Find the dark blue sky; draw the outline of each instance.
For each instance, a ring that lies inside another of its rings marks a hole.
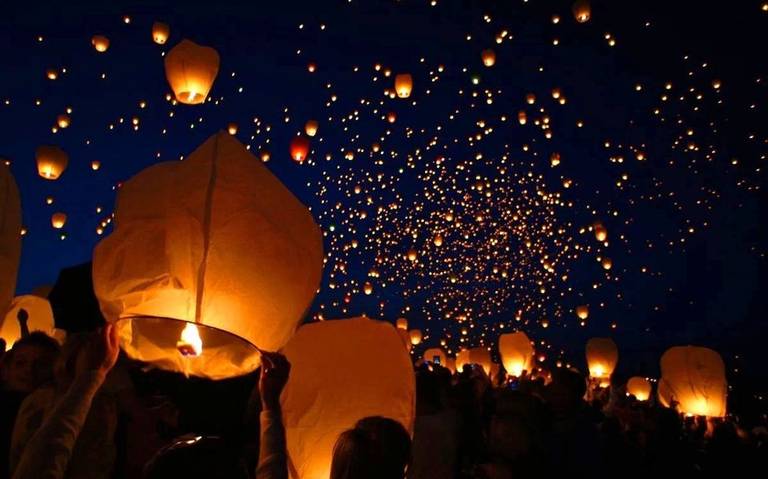
[[[546,100],[552,87],[561,87],[569,99],[566,109],[549,108],[556,134],[553,145],[566,159],[557,173],[541,168],[552,186],[564,175],[578,183],[566,196],[577,205],[562,221],[589,225],[593,208],[602,219],[619,209],[621,220],[609,225],[612,237],[625,236],[610,247],[619,281],[591,293],[597,274],[593,259],[573,262],[569,283],[574,290],[561,299],[560,322],[545,331],[533,320],[528,333],[570,351],[579,351],[586,336],[613,334],[623,350],[654,364],[659,352],[672,344],[689,342],[715,346],[730,360],[738,354],[756,355],[765,336],[766,274],[765,200],[755,190],[765,186],[765,61],[761,53],[768,17],[757,2],[593,2],[593,20],[581,26],[573,21],[569,2],[489,2],[440,0],[435,8],[426,1],[331,1],[323,2],[183,2],[75,2],[71,5],[16,3],[4,6],[0,21],[1,62],[0,103],[0,155],[9,158],[22,195],[25,235],[17,290],[22,293],[55,281],[59,269],[88,260],[99,237],[94,230],[112,209],[116,184],[155,162],[179,159],[232,120],[240,125],[238,139],[256,150],[269,142],[270,169],[316,212],[324,208],[316,194],[323,170],[336,174],[336,163],[314,167],[292,163],[288,156],[288,141],[310,117],[321,121],[321,139],[312,140],[316,158],[348,148],[356,134],[359,147],[377,140],[386,128],[360,102],[361,97],[377,101],[390,80],[371,81],[374,63],[414,73],[416,107],[389,101],[383,109],[398,111],[398,120],[386,148],[400,154],[380,170],[393,176],[422,139],[406,136],[405,129],[431,129],[457,108],[467,112],[469,100],[456,92],[472,90],[471,75],[480,75],[479,87],[501,91],[493,105],[481,105],[448,127],[440,142],[475,134],[477,118],[515,117],[529,91]],[[218,49],[222,66],[210,96],[220,101],[196,107],[169,105],[161,54],[184,37]],[[70,154],[70,166],[61,179],[53,183],[37,177],[33,150],[41,144],[58,144]],[[348,313],[384,314],[391,319],[403,312],[402,292],[396,286],[350,303]],[[531,131],[497,128],[502,132],[482,146],[487,155],[534,141]],[[603,303],[586,329],[575,326],[566,311],[580,302]],[[327,316],[343,315],[339,290],[323,289],[315,305],[327,304]],[[165,48],[151,42],[150,28],[156,19],[171,24],[171,37]],[[406,175],[399,181],[404,203],[419,195],[423,184]],[[674,141],[689,127],[703,152],[688,153]],[[490,332],[488,324],[508,322],[517,305],[509,304],[477,329]],[[49,224],[54,210],[68,213],[65,241]],[[53,135],[51,127],[68,106],[72,108],[72,126]],[[93,34],[106,35],[112,41],[108,52],[99,55],[89,44]],[[480,49],[494,47],[498,64],[486,70],[479,61]],[[450,149],[449,162],[475,154],[477,149],[460,143]],[[437,336],[455,326],[427,324],[416,313],[409,319]],[[362,282],[371,262],[349,262],[350,275]],[[363,118],[345,131],[339,119],[358,108]],[[621,143],[627,163],[620,168],[608,160]],[[697,230],[681,245],[669,246],[689,224]],[[51,67],[68,69],[56,82],[47,80],[43,72]],[[429,71],[441,63],[447,68],[439,81],[431,85]],[[640,163],[631,158],[629,146],[642,148],[649,160]],[[494,35],[506,28],[514,39],[495,46]],[[344,202],[343,188],[335,184],[327,197]],[[339,167],[367,171],[364,157],[351,166],[341,162]],[[622,190],[614,186],[620,172],[631,178]],[[668,101],[660,103],[666,81],[674,85]],[[722,91],[713,94],[710,81],[721,79]],[[608,47],[605,33],[617,38],[616,48]],[[317,62],[318,72],[309,75],[306,64]],[[101,170],[91,171],[91,160],[101,160]],[[326,108],[330,94],[338,94],[338,102]],[[139,117],[139,131],[132,130],[131,118]],[[638,273],[645,266],[657,275]],[[254,117],[263,122],[258,135]],[[716,149],[711,162],[704,153]],[[707,196],[706,207],[695,203]]]

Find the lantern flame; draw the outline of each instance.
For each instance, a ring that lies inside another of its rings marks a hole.
[[[189,322],[188,321],[181,334],[180,339],[177,343],[177,348],[183,356],[199,356],[202,352],[204,346],[197,327],[194,323]]]

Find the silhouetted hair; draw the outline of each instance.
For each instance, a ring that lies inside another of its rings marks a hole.
[[[15,342],[12,349],[14,349],[26,346],[32,346],[41,348],[53,354],[59,353],[60,347],[57,341],[53,338],[40,331],[34,331],[27,336],[22,338]]]
[[[334,447],[331,469],[331,479],[402,479],[405,475],[405,470],[410,461],[411,443],[409,434],[399,422],[388,418],[375,416],[362,419],[353,428],[342,433],[339,437]]]

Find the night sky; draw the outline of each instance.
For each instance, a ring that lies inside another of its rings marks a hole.
[[[322,288],[307,320],[365,314],[390,320],[402,316],[425,333],[424,348],[446,340],[446,349],[493,344],[499,332],[524,329],[550,361],[580,359],[586,337],[612,335],[620,347],[620,370],[631,372],[655,368],[662,350],[677,344],[697,344],[719,349],[730,369],[765,379],[760,352],[767,332],[765,197],[767,83],[764,47],[768,16],[760,1],[724,2],[592,2],[592,19],[582,24],[575,22],[569,1],[448,1],[337,0],[285,2],[132,2],[15,3],[1,7],[0,156],[9,161],[21,193],[25,231],[17,291],[22,294],[55,281],[60,268],[88,261],[100,237],[96,230],[111,214],[118,184],[155,162],[178,160],[233,121],[238,125],[236,138],[256,153],[270,151],[268,166],[313,212],[324,233],[327,259]],[[215,48],[222,58],[218,76],[205,105],[171,104],[161,56],[184,38]],[[69,167],[57,182],[38,177],[33,153],[40,144],[59,145],[69,154]],[[311,118],[320,123],[309,160],[300,165],[289,158],[289,144]],[[414,89],[409,99],[386,97],[396,73],[412,73]],[[156,20],[170,24],[171,36],[165,46],[153,43],[150,29]],[[99,54],[90,43],[96,33],[110,38],[109,50]],[[56,117],[71,108],[71,126],[53,133]],[[53,212],[66,212],[68,221],[60,231],[50,225]],[[609,232],[606,246],[590,230],[598,221]],[[484,67],[480,51],[492,48],[497,63]],[[589,317],[582,325],[574,310],[589,304]],[[45,77],[50,67],[60,71],[55,82]],[[602,258],[611,258],[611,270],[601,267]],[[528,117],[524,126],[517,119],[522,109]],[[552,166],[552,153],[560,155],[560,165]],[[444,244],[433,245],[438,232]]]

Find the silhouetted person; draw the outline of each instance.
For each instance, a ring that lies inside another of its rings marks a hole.
[[[331,479],[402,479],[405,475],[410,459],[411,443],[409,434],[400,423],[392,419],[376,416],[364,418],[357,422],[355,427],[344,432],[338,438],[334,447],[331,468]]]

